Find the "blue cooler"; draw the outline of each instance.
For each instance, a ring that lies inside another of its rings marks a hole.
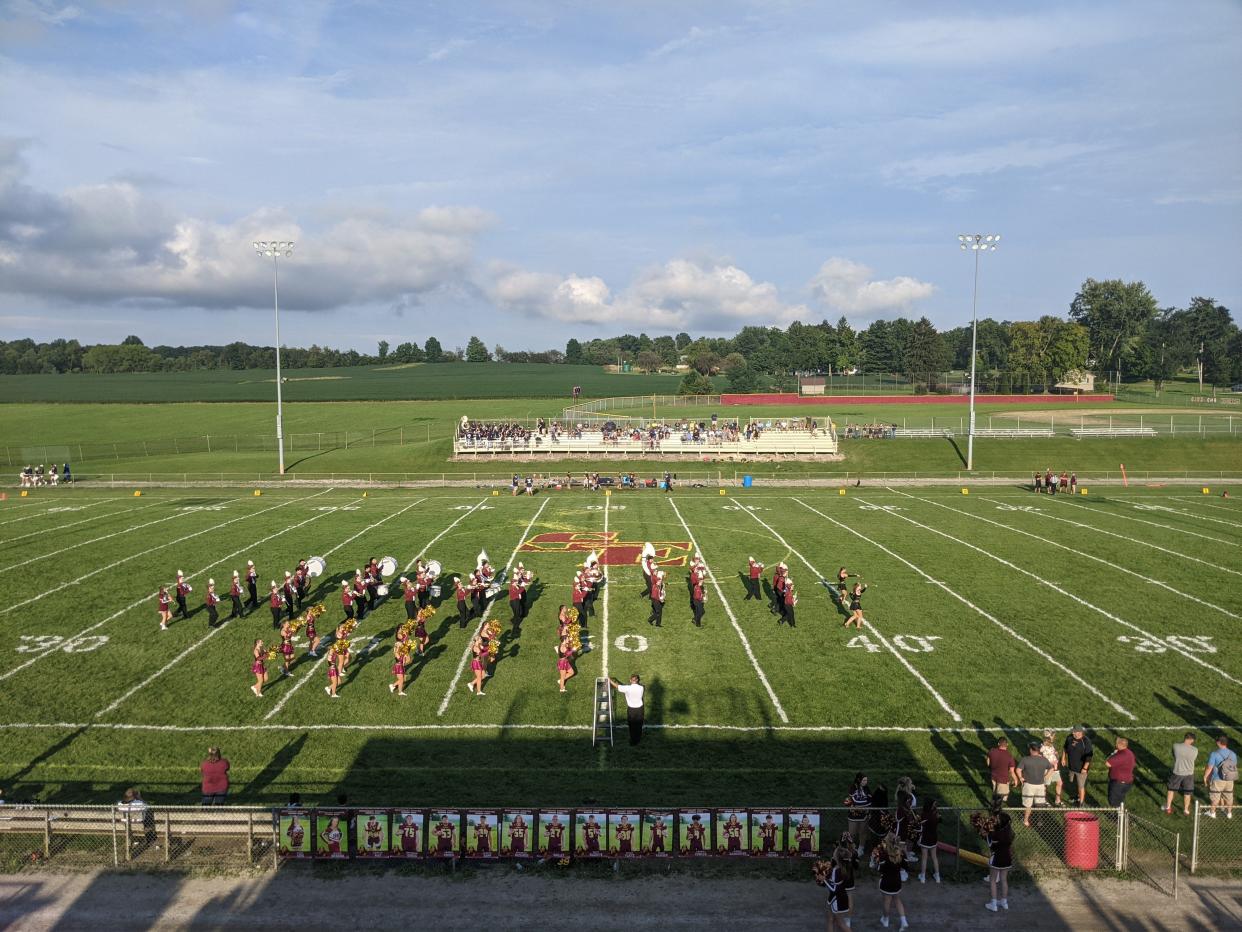
[[[753,477],[749,475],[743,476],[742,487],[745,488],[753,488]]]

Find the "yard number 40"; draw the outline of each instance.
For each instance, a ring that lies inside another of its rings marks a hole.
[[[903,634],[892,636],[892,642],[901,650],[913,653],[930,652],[934,651],[934,641],[941,640],[941,636],[922,636]],[[863,648],[867,652],[879,652],[882,648],[863,633],[850,639],[846,646],[850,648]]]

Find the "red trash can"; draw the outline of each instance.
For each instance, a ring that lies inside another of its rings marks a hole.
[[[1098,817],[1094,814],[1085,812],[1071,812],[1066,814],[1066,832],[1064,858],[1067,865],[1071,867],[1086,870],[1096,870],[1099,860],[1099,837],[1100,829]]]

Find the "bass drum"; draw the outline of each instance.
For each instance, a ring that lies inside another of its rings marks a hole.
[[[432,578],[438,578],[442,571],[442,569],[440,562],[436,560],[429,560],[425,567],[426,573]]]
[[[391,577],[397,572],[398,564],[396,559],[391,556],[384,556],[379,562],[380,574],[385,577]]]
[[[312,556],[306,559],[308,576],[315,578],[323,574],[326,569],[326,559],[320,556]]]

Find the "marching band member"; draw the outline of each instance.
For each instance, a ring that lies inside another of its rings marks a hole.
[[[395,681],[388,686],[390,693],[395,693],[399,696],[407,696],[404,690],[406,677],[405,656],[401,644],[394,645],[394,662],[392,668],[392,672],[395,677]]]
[[[481,619],[485,614],[486,609],[485,600],[485,595],[488,585],[481,567],[471,574],[470,590],[471,598],[471,619],[477,614]]]
[[[748,571],[747,594],[744,600],[761,600],[762,596],[761,591],[761,579],[764,568],[764,564],[755,560],[753,556],[748,557]]]
[[[282,624],[280,632],[281,640],[280,652],[282,656],[282,676],[288,676],[291,672],[291,666],[294,655],[294,649],[292,641],[295,629],[291,621],[287,620]]]
[[[216,627],[218,624],[218,611],[216,607],[221,600],[221,598],[215,591],[214,579],[209,579],[207,591],[204,597],[204,601],[208,614],[208,621],[209,627]]]
[[[257,697],[262,697],[262,689],[266,681],[266,653],[262,639],[256,639],[252,648],[252,662],[251,671],[256,677],[255,683],[250,688]]]
[[[705,594],[703,578],[696,569],[691,576],[691,607],[695,626],[701,628],[704,611]]]
[[[495,573],[488,559],[483,559],[478,569],[482,579],[485,584],[485,588],[492,584]]]
[[[297,606],[298,612],[302,610],[304,601],[309,592],[310,586],[310,573],[307,561],[304,559],[299,562],[295,576],[296,580],[297,602]]]
[[[474,680],[466,685],[470,691],[477,696],[483,696],[486,694],[481,690],[486,670],[486,662],[484,658],[487,651],[487,646],[482,637],[476,634],[473,638],[470,645],[471,659],[471,668]]]
[[[257,582],[258,574],[253,561],[247,560],[247,566],[246,583],[248,591],[249,599],[248,605],[251,610],[258,609]]]
[[[355,618],[359,621],[363,620],[368,611],[368,607],[366,599],[367,592],[365,579],[360,569],[356,569],[353,584],[353,603],[356,614]]]
[[[525,620],[529,612],[529,588],[534,578],[533,572],[526,570],[522,562],[518,562],[514,576],[519,588],[521,620]]]
[[[656,571],[653,577],[654,581],[652,585],[651,596],[652,612],[648,622],[657,628],[662,627],[662,614],[666,597],[665,571]]]
[[[511,620],[515,634],[520,633],[520,628],[523,616],[522,603],[522,590],[520,581],[521,577],[517,572],[511,577],[508,589],[509,601],[512,616]]]
[[[284,605],[289,619],[293,619],[295,615],[295,606],[297,598],[296,585],[291,572],[285,570],[282,592],[284,599]]]
[[[349,580],[346,579],[341,582],[342,587],[341,600],[343,610],[346,620],[354,618],[354,594]]]
[[[865,621],[861,601],[861,597],[868,587],[860,581],[853,586],[850,595],[850,615],[844,623],[843,627],[850,627],[852,623],[860,631]]]
[[[778,624],[784,622],[788,624],[791,628],[796,626],[795,619],[795,607],[797,603],[797,598],[793,578],[786,575],[785,582],[784,605],[784,617],[780,620],[778,620]]]
[[[369,561],[364,575],[367,592],[367,612],[374,611],[378,598],[378,588],[382,580],[382,576],[376,558],[372,557]]]
[[[585,589],[581,573],[575,575],[572,586],[571,600],[574,608],[578,610],[579,618],[584,622],[586,617],[584,610]]]
[[[648,554],[643,557],[643,566],[644,588],[643,597],[650,598],[652,593],[652,583],[655,577],[657,565],[654,554]]]
[[[779,562],[774,570],[772,581],[772,603],[770,609],[771,613],[775,615],[783,615],[784,579],[787,569],[783,562]]]
[[[192,588],[189,584],[185,582],[182,572],[178,570],[176,575],[175,592],[175,597],[178,608],[178,612],[183,619],[188,618],[188,611],[186,601],[186,597]]]
[[[407,620],[414,620],[418,611],[418,605],[417,600],[419,596],[418,589],[418,584],[411,582],[408,578],[403,576],[399,580],[403,588],[403,596],[406,616]]]
[[[453,580],[455,587],[455,594],[459,620],[459,627],[465,629],[470,616],[470,612],[467,604],[468,592],[467,588],[458,576],[454,576]]]
[[[284,597],[274,579],[270,584],[269,606],[272,616],[274,628],[279,628],[284,610]]]
[[[232,604],[232,610],[229,620],[239,618],[244,616],[244,612],[241,597],[242,590],[239,571],[233,569],[229,593]]]
[[[172,617],[171,610],[172,599],[167,590],[166,585],[160,585],[157,597],[157,603],[160,622],[160,630],[167,630],[167,626]]]
[[[426,608],[430,601],[430,593],[431,577],[424,566],[420,565],[416,567],[415,588],[418,609]]]

